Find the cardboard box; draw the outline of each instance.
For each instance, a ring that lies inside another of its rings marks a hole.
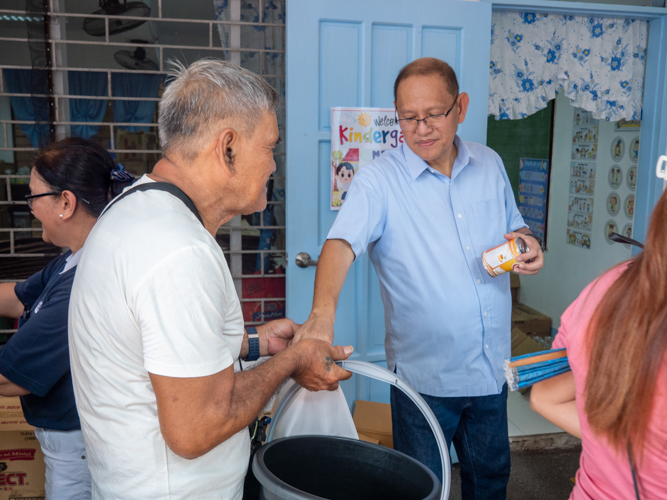
[[[34,428],[24,420],[19,397],[12,398],[0,397],[0,500],[27,498],[34,500],[45,500],[45,472],[44,457],[39,443],[34,434]]]
[[[527,334],[534,334],[551,335],[551,325],[552,321],[550,317],[546,316],[531,308],[521,303],[515,303],[512,307],[512,313],[511,318],[512,324],[512,328],[517,327]]]
[[[393,449],[393,439],[391,413],[391,409],[389,404],[365,401],[356,399],[353,419],[358,433],[367,437],[378,440],[379,444]]]
[[[515,357],[542,351],[547,350],[546,348],[531,338],[518,328],[513,328],[511,332],[511,357]],[[522,394],[529,390],[531,388],[529,387],[518,390]]]
[[[521,330],[517,328],[513,328],[511,332],[512,338],[511,349],[511,356],[515,357],[536,352],[547,350],[545,347],[526,334]]]
[[[374,444],[380,444],[380,443],[379,439],[372,438],[363,434],[359,433],[358,432],[358,436],[359,440],[360,440]]]
[[[510,272],[510,283],[511,287],[512,303],[514,304],[518,302],[518,294],[520,286],[520,279],[519,275],[513,272]]]

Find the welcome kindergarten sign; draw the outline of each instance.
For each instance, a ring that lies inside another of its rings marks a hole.
[[[349,108],[333,107],[331,111],[331,129],[332,133],[331,142],[331,210],[339,210],[345,200],[346,195],[354,176],[358,170],[378,157],[386,150],[395,149],[404,142],[403,135],[396,120],[395,110],[391,108]]]

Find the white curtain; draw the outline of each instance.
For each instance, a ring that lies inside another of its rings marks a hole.
[[[595,118],[610,121],[625,119],[641,119],[648,25],[645,21],[524,13],[493,13],[490,73],[490,89],[488,113],[499,119],[521,119],[546,107],[549,100],[554,99],[557,93],[564,92],[574,106],[590,111]]]

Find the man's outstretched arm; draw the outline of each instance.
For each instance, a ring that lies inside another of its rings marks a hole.
[[[355,258],[351,245],[347,241],[340,239],[330,239],[325,242],[318,261],[315,279],[313,305],[309,318],[297,331],[294,336],[293,343],[305,338],[314,338],[333,343],[334,335],[334,326],[337,302],[347,274]]]

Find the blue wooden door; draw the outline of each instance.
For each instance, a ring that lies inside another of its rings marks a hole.
[[[286,299],[288,316],[298,322],[306,321],[312,304],[315,267],[299,268],[294,264],[297,253],[306,252],[316,260],[337,213],[329,209],[331,144],[330,107],[393,107],[393,83],[400,69],[413,60],[423,56],[437,57],[449,63],[457,73],[461,90],[470,94],[470,104],[465,122],[459,127],[459,134],[466,140],[486,143],[487,103],[488,99],[491,23],[491,4],[451,0],[339,0],[333,1],[289,0],[287,7],[287,32],[286,91],[287,113],[287,185],[286,230],[288,263]],[[379,291],[379,282],[369,258],[365,255],[354,263],[348,274],[338,305],[335,327],[335,344],[355,346],[353,358],[373,362],[386,367],[384,347],[384,313]],[[359,398],[388,402],[388,386],[355,376],[342,386],[349,402]]]

